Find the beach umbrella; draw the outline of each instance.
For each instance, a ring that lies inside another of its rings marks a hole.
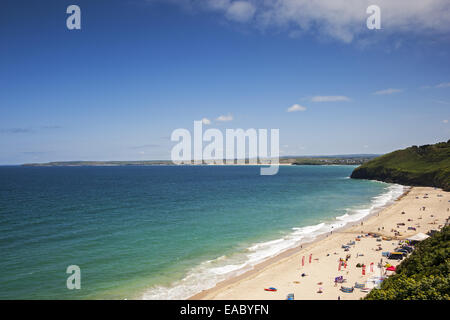
[[[370,272],[372,273],[373,272],[373,268],[374,264],[373,261],[370,265]]]

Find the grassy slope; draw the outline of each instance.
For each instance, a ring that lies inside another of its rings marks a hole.
[[[449,141],[440,143],[433,145],[415,146],[401,150],[396,151],[376,158],[362,165],[354,170],[351,176],[353,178],[372,179],[409,185],[415,185],[439,187],[450,192],[450,139]]]

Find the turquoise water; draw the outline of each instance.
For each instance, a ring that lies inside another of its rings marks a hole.
[[[259,262],[302,242],[310,241],[317,235],[362,217],[378,207],[391,201],[401,193],[401,187],[379,182],[347,179],[354,167],[346,166],[282,166],[276,176],[261,176],[257,166],[161,166],[133,167],[0,167],[0,299],[162,299],[185,298],[213,285],[218,281],[243,272]],[[67,290],[66,285],[66,267],[77,264],[81,269],[81,290]]]

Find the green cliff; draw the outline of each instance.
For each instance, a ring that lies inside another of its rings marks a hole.
[[[352,173],[351,178],[362,179],[369,179],[401,184],[405,185],[438,187],[450,192],[450,139],[449,141],[438,143],[433,145],[413,146],[405,149],[392,152],[376,158],[367,162],[355,169]]]

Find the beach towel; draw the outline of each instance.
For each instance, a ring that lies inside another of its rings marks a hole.
[[[340,289],[342,292],[347,293],[352,293],[354,289],[353,287],[346,287],[342,286]]]
[[[277,289],[273,287],[271,287],[263,289],[266,291],[273,291],[271,292],[276,291],[277,291]]]

